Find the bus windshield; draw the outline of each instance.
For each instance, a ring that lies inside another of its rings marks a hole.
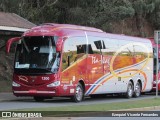
[[[32,37],[26,37],[22,38],[21,43],[17,45],[16,53],[15,58],[15,72],[22,73],[39,73],[50,72],[55,73],[58,71],[60,58],[60,53],[58,52],[56,52],[56,42],[58,38],[59,37],[47,36],[34,36]]]

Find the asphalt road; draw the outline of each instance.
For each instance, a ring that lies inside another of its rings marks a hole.
[[[68,98],[59,98],[49,99],[42,102],[35,102],[32,97],[16,97],[11,94],[13,93],[0,93],[0,111],[18,109],[30,108],[34,108],[51,107],[66,106],[85,105],[101,103],[111,103],[118,102],[133,101],[139,99],[143,99],[154,98],[155,96],[155,94],[143,95],[141,97],[137,98],[125,99],[127,98],[114,96],[112,98],[111,96],[104,98],[98,98],[94,99],[89,97],[87,98],[83,101],[79,103],[75,103],[73,102]]]

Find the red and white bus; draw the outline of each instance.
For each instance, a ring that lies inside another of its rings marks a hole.
[[[25,32],[21,37],[11,38],[7,43],[7,52],[9,52],[11,44],[16,41],[18,42],[16,49],[14,66],[13,81],[12,88],[13,86],[13,92],[15,96],[33,96],[36,101],[41,101],[47,98],[59,96],[67,96],[72,98],[76,102],[82,101],[85,96],[95,97],[96,95],[117,93],[126,95],[126,97],[130,98],[134,96],[138,98],[141,94],[141,92],[147,92],[152,89],[153,75],[153,50],[151,42],[149,39],[135,37],[131,37],[123,35],[110,34],[103,31],[99,29],[74,25],[61,24],[57,24],[47,23],[33,28]]]

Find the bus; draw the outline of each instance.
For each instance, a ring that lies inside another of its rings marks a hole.
[[[148,38],[151,40],[153,48],[153,62],[154,60],[153,64],[154,68],[153,66],[153,72],[154,70],[153,75],[153,86],[152,91],[156,91],[156,86],[157,82],[156,84],[157,76],[156,78],[157,74],[157,71],[156,73],[157,67],[157,45],[154,40],[154,38]],[[158,69],[158,91],[160,91],[160,69]],[[158,65],[160,68],[160,43],[158,46],[158,57],[159,65]]]
[[[153,75],[153,50],[151,41],[149,39],[108,33],[96,28],[74,25],[66,24],[62,24],[46,23],[35,27],[23,33],[22,37],[17,37],[9,39],[6,44],[6,50],[9,54],[11,44],[14,42],[17,42],[14,65],[13,81],[12,86],[14,96],[31,96],[37,101],[42,101],[45,99],[55,97],[70,97],[73,101],[77,102],[81,102],[85,96],[96,97],[99,95],[114,94],[124,94],[127,98],[138,97],[140,96],[142,92],[147,92],[152,89]]]

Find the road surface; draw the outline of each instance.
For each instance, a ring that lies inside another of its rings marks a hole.
[[[127,98],[121,97],[116,97],[118,96],[111,97],[111,96],[104,98],[98,98],[94,99],[89,97],[87,98],[83,101],[79,103],[75,103],[73,102],[68,98],[59,98],[49,99],[42,102],[35,102],[32,97],[16,97],[11,94],[13,93],[0,93],[0,111],[9,110],[21,109],[30,108],[36,108],[51,107],[66,106],[85,105],[101,103],[109,103],[120,102],[131,101],[145,99],[153,98],[156,96],[154,95],[142,95],[141,97],[137,98],[125,99]]]

